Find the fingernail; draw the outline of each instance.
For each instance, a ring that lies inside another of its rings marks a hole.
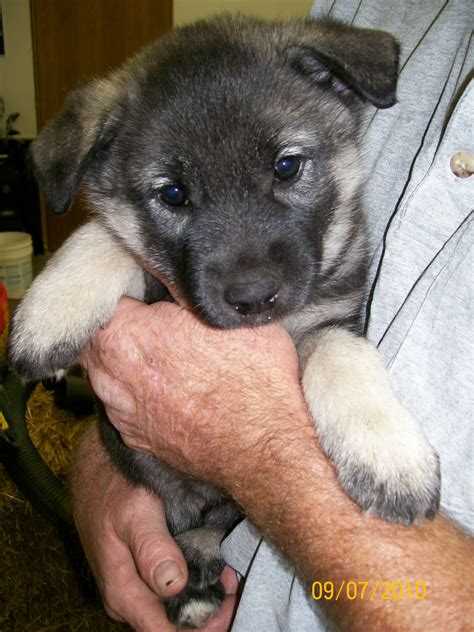
[[[163,593],[176,583],[181,578],[183,574],[177,563],[172,560],[166,560],[158,565],[153,574],[154,582],[159,591]]]

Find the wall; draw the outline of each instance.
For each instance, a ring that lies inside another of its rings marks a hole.
[[[37,131],[35,105],[35,94],[29,0],[1,0],[3,12],[3,21],[5,45],[5,55],[0,57],[0,96],[5,100],[5,112],[2,123],[4,133],[5,122],[8,115],[13,112],[20,112],[20,116],[13,127],[19,130],[22,138],[31,138],[36,136]]]
[[[6,117],[12,112],[19,111],[21,115],[14,127],[20,130],[22,138],[33,138],[37,132],[34,79],[29,0],[0,0],[2,6],[5,43],[5,56],[0,56],[0,96],[5,100],[5,113],[2,124],[4,129]],[[239,0],[174,0],[174,24],[179,25],[196,19],[225,11],[236,11],[269,19],[308,15],[313,0]]]
[[[246,14],[268,19],[289,18],[297,16],[304,17],[308,15],[313,3],[312,0],[196,0],[174,0],[174,25],[180,25],[201,18],[226,11],[233,12],[237,11]]]

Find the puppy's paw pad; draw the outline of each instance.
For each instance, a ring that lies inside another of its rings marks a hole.
[[[203,589],[198,589],[187,586],[181,593],[165,602],[168,619],[179,628],[196,629],[204,628],[212,617],[218,612],[224,599],[224,591],[220,582]]]

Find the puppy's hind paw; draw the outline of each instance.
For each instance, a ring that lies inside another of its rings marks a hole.
[[[183,591],[174,597],[168,599],[165,603],[167,615],[170,621],[180,629],[199,629],[204,628],[212,617],[219,611],[224,599],[224,590],[220,581],[214,584],[201,589],[190,586],[185,587]]]

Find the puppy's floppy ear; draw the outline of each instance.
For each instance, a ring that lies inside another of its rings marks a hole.
[[[58,214],[63,214],[69,209],[81,180],[99,150],[103,149],[112,139],[120,117],[120,109],[118,97],[119,87],[112,79],[97,79],[73,91],[68,96],[61,112],[45,126],[31,146],[29,160],[33,173],[44,192],[54,211]]]
[[[289,51],[291,64],[300,72],[316,83],[329,86],[342,94],[351,91],[380,108],[388,108],[396,103],[396,89],[399,60],[399,45],[393,36],[383,31],[358,28],[331,20],[317,21],[307,20],[300,36]]]

